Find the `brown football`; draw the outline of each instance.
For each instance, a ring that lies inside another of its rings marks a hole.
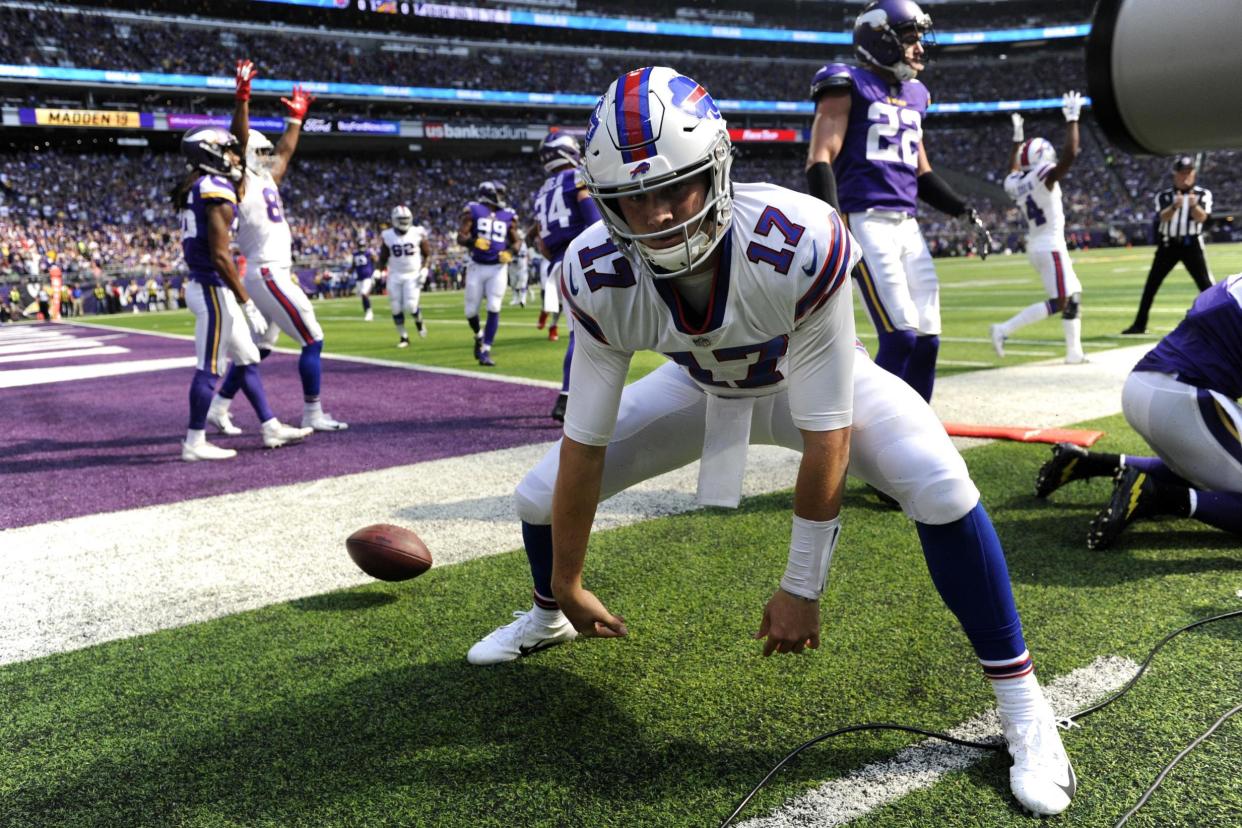
[[[347,550],[354,563],[367,574],[378,579],[388,581],[403,581],[420,575],[432,567],[432,557],[426,545],[413,531],[391,524],[378,524],[365,527],[354,532],[346,541]]]

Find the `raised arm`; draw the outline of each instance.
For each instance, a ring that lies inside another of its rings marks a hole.
[[[274,158],[269,170],[277,185],[281,182],[299,141],[302,124],[310,105],[314,102],[315,96],[307,92],[299,85],[295,85],[291,98],[281,98],[281,102],[286,108],[285,129],[275,148]]]
[[[251,82],[258,75],[252,62],[247,59],[238,59],[236,63],[235,86],[235,107],[230,127],[230,131],[237,139],[240,145],[239,153],[244,158],[249,135],[249,117],[248,110],[251,91]]]
[[[1067,123],[1067,130],[1066,141],[1057,163],[1044,181],[1046,187],[1050,190],[1064,177],[1080,153],[1080,140],[1078,122],[1082,104],[1082,97],[1080,93],[1072,91],[1064,94],[1062,110]]]
[[[1019,113],[1015,112],[1011,114],[1011,120],[1013,127],[1013,143],[1009,157],[1009,161],[1007,173],[1010,174],[1020,172],[1019,154],[1024,140],[1024,120]]]

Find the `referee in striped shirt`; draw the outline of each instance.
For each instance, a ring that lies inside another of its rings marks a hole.
[[[1159,192],[1155,199],[1155,207],[1159,215],[1158,246],[1146,281],[1135,321],[1123,334],[1145,334],[1150,310],[1156,294],[1164,279],[1177,263],[1182,262],[1201,292],[1213,284],[1212,276],[1205,260],[1201,232],[1211,213],[1212,197],[1209,190],[1195,184],[1196,170],[1194,159],[1190,156],[1179,156],[1175,161],[1172,170],[1174,186]]]

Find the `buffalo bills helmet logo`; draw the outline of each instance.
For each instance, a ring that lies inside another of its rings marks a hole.
[[[644,161],[631,168],[630,172],[631,180],[650,171],[651,167],[650,162]]]
[[[719,119],[721,117],[719,109],[707,91],[693,79],[679,75],[669,80],[669,88],[674,106],[686,113],[702,119],[707,118]]]

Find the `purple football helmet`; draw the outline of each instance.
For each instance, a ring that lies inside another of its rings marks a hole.
[[[545,138],[540,146],[539,155],[540,161],[547,172],[551,172],[567,163],[576,167],[580,162],[581,154],[577,139],[572,135],[562,132],[550,132]]]
[[[494,181],[484,181],[479,184],[476,197],[478,202],[495,207],[499,207],[501,203],[499,195]]]
[[[903,37],[912,32],[921,35],[925,44],[934,45],[931,17],[913,0],[872,0],[856,18],[853,36],[856,55],[862,60],[888,70],[900,81],[910,80],[916,75],[915,70],[904,61],[904,50]]]

